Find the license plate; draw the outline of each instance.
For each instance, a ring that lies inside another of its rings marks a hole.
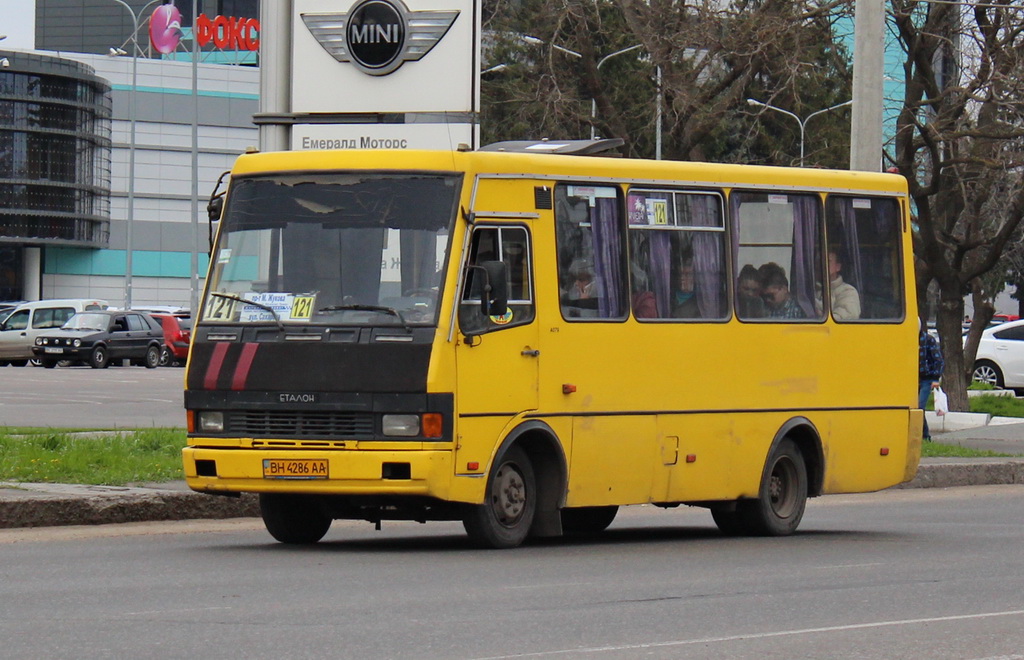
[[[44,352],[50,354],[62,354],[64,349],[60,348],[48,347],[44,349]]]
[[[328,479],[328,459],[263,459],[263,472],[264,478],[271,479]]]

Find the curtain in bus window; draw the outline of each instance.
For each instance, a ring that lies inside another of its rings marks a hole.
[[[437,286],[439,279],[437,272],[440,266],[437,262],[436,232],[427,230],[404,230],[401,235],[401,285],[403,290],[400,295],[408,295],[413,292],[426,292]]]
[[[857,228],[854,211],[851,199],[834,198],[830,197],[830,202],[835,218],[840,226],[836,236],[830,236],[828,248],[837,250],[844,267],[842,273],[845,281],[852,285],[859,291],[863,291],[863,280]]]
[[[790,199],[793,209],[793,248],[790,284],[791,294],[795,296],[798,303],[808,319],[821,316],[815,308],[815,293],[821,291],[820,270],[818,266],[821,262],[818,252],[820,244],[820,200],[816,197],[801,195],[791,195]]]
[[[599,315],[604,318],[623,316],[623,301],[622,292],[624,283],[621,262],[622,247],[617,198],[600,197],[595,199],[595,204],[591,214],[595,251],[595,271],[598,296],[598,305]]]
[[[694,267],[696,282],[697,303],[702,319],[716,319],[725,317],[724,285],[723,276],[724,271],[722,233],[698,232],[694,235],[693,246]],[[722,223],[718,212],[719,208],[717,198],[703,195],[679,195],[687,206],[689,219],[694,227],[721,227]]]

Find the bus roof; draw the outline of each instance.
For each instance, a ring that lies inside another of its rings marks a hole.
[[[610,157],[491,151],[362,150],[311,150],[244,154],[239,157],[232,171],[235,177],[268,173],[354,170],[369,171],[441,171],[466,172],[478,175],[502,175],[547,179],[568,179],[593,178],[598,180],[658,184],[735,187],[745,186],[770,187],[774,184],[786,189],[859,190],[907,194],[907,182],[902,175],[875,172],[712,163],[705,162],[616,158]]]

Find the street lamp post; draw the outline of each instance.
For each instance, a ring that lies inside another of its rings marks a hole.
[[[783,109],[757,100],[749,97],[747,100],[748,105],[762,107],[779,112],[793,118],[798,123],[800,130],[800,165],[802,168],[804,164],[805,148],[805,130],[807,122],[816,115],[821,114],[853,104],[852,100],[837,104],[824,109],[813,112],[803,119],[791,112]]]
[[[137,108],[137,70],[138,56],[141,50],[138,42],[139,16],[124,0],[112,0],[125,8],[131,16],[133,28],[131,39],[133,45],[132,58],[132,75],[129,118],[130,130],[129,144],[128,195],[126,221],[126,259],[125,282],[125,308],[132,308],[132,270],[134,207],[136,130]],[[110,48],[109,56],[122,56],[126,54],[122,48]],[[139,11],[140,15],[151,5],[162,0],[152,0]]]
[[[642,47],[641,43],[633,46],[610,53],[599,60],[596,68],[599,72],[601,67],[605,62],[614,57],[637,49]],[[596,99],[592,97],[591,114],[591,140],[596,139]]]

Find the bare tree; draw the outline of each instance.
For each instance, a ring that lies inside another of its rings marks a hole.
[[[921,281],[936,280],[939,291],[937,325],[946,362],[944,381],[952,410],[968,410],[966,384],[972,361],[967,363],[961,337],[965,294],[974,294],[983,314],[985,296],[980,278],[994,268],[1024,215],[1024,174],[1021,143],[1024,131],[1024,9],[1017,0],[993,0],[970,7],[954,3],[931,3],[914,0],[890,0],[895,26],[904,51],[905,98],[897,123],[894,164],[908,180],[915,211],[918,236],[914,249],[923,264]],[[984,323],[974,323],[967,341],[968,353],[974,355]]]
[[[532,137],[589,137],[592,129],[599,136],[624,138],[629,156],[653,157],[659,106],[662,114],[663,158],[796,164],[799,152],[799,126],[785,117],[750,109],[745,100],[751,96],[802,115],[849,99],[851,74],[846,53],[833,37],[832,22],[850,0],[700,0],[693,2],[665,0],[496,0],[484,17],[490,40],[485,60],[489,66],[507,65],[485,78],[483,113],[484,141]],[[842,167],[847,159],[849,135],[841,118],[822,118],[808,149],[808,163]]]

